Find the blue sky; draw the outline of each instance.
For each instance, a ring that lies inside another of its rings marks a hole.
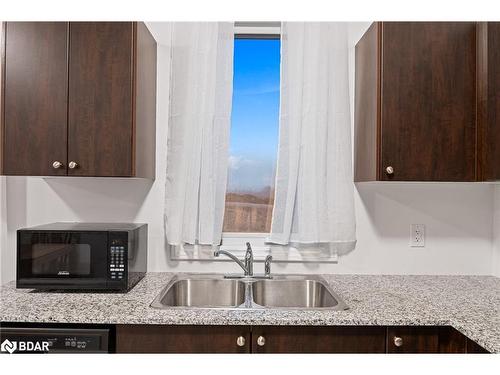
[[[274,183],[274,177],[276,161],[278,140],[280,69],[280,40],[266,40],[236,39],[234,47],[234,67],[232,117],[230,145],[230,167],[228,181],[228,191],[258,191]]]

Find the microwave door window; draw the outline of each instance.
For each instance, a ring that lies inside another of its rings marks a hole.
[[[31,270],[33,275],[73,276],[81,276],[90,275],[91,271],[91,246],[88,244],[40,243],[32,244],[31,258]]]

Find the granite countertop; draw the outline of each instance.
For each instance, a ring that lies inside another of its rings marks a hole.
[[[351,309],[345,311],[281,310],[275,309],[251,310],[198,309],[176,308],[162,310],[151,308],[150,304],[175,273],[149,273],[127,294],[106,293],[38,292],[22,289],[16,290],[14,281],[0,287],[0,322],[48,322],[71,323],[199,325],[441,325],[450,325],[491,352],[500,353],[500,278],[485,276],[383,276],[367,275],[322,275],[329,283],[332,289],[341,296]]]

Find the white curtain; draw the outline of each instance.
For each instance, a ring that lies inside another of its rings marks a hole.
[[[282,245],[299,244],[327,244],[335,250],[352,250],[355,245],[355,224],[353,194],[352,159],[348,77],[347,23],[311,23],[282,23],[280,132],[274,208],[269,242]]]
[[[185,23],[175,22],[173,26],[172,37],[170,106],[167,148],[167,172],[165,206],[165,221],[167,242],[172,245],[189,244],[215,245],[220,243],[222,231],[225,193],[227,180],[228,150],[232,97],[234,29],[233,23],[215,23],[209,22]]]

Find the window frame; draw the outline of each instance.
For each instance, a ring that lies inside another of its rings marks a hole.
[[[221,243],[219,248],[230,252],[239,257],[243,257],[246,251],[246,243],[249,242],[251,243],[255,262],[263,261],[267,255],[271,255],[271,245],[265,243],[270,233],[235,232],[223,232]],[[235,22],[234,33],[234,39],[250,39],[273,40],[281,40],[281,22]],[[288,259],[285,261],[294,261],[294,259]],[[296,261],[301,260],[297,257]]]

